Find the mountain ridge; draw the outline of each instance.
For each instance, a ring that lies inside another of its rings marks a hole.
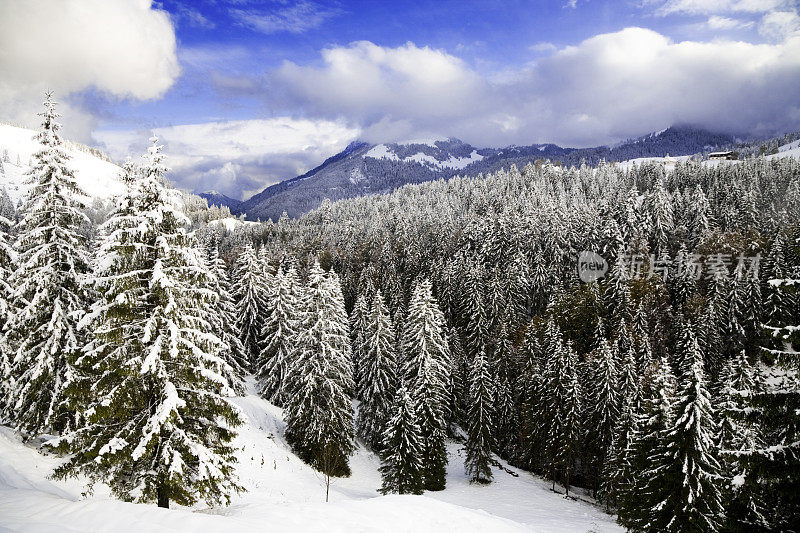
[[[453,137],[439,139],[373,144],[355,140],[345,149],[304,174],[272,185],[237,205],[228,205],[235,214],[245,214],[248,219],[277,220],[285,211],[289,217],[297,217],[319,206],[324,199],[336,200],[368,194],[385,193],[407,184],[449,178],[458,175],[472,176],[510,167],[513,163],[519,167],[540,159],[558,161],[564,165],[597,164],[602,160],[621,161],[644,157],[662,157],[668,155],[691,155],[734,146],[737,139],[732,135],[686,125],[677,125],[614,145],[583,148],[562,147],[552,143],[547,143],[497,148],[478,148]]]

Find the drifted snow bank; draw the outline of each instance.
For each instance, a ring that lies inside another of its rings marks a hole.
[[[495,469],[495,482],[487,486],[470,485],[464,473],[463,452],[455,442],[449,445],[450,462],[448,469],[447,490],[420,496],[381,496],[376,492],[381,483],[378,458],[361,446],[351,460],[353,475],[345,479],[335,479],[331,487],[330,503],[325,503],[325,480],[290,452],[283,438],[284,425],[281,410],[252,394],[231,400],[243,411],[245,421],[236,440],[239,482],[249,491],[233,496],[230,507],[217,509],[160,509],[155,506],[120,502],[111,497],[106,486],[96,486],[93,496],[83,497],[84,484],[81,480],[51,481],[47,477],[62,459],[39,454],[34,448],[24,445],[12,430],[0,426],[0,530],[26,531],[255,531],[366,532],[370,531],[433,532],[464,532],[544,531],[551,532],[621,531],[611,516],[588,504],[565,499],[549,491],[547,483],[524,472],[517,477]]]

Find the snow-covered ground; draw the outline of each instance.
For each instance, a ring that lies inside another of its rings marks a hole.
[[[778,153],[765,156],[769,159],[774,159],[788,157],[792,157],[800,160],[800,140],[799,140],[783,145],[778,148]]]
[[[251,227],[260,225],[256,222],[244,220],[234,217],[230,217],[228,218],[213,220],[208,223],[209,226],[219,226],[224,228],[228,231],[232,232],[239,228],[246,227]]]
[[[635,165],[640,166],[646,163],[660,163],[665,166],[665,170],[669,171],[673,170],[678,162],[685,162],[692,156],[679,156],[675,157],[669,156],[664,157],[646,157],[627,160],[616,163],[617,166],[624,170],[630,170]]]
[[[250,530],[344,532],[391,531],[415,532],[480,531],[602,532],[621,531],[612,518],[591,504],[567,499],[550,491],[548,483],[520,470],[517,477],[496,469],[494,482],[487,486],[471,485],[464,473],[463,454],[458,443],[450,443],[447,490],[418,496],[380,495],[376,492],[381,483],[378,458],[361,446],[351,460],[352,477],[333,480],[329,502],[325,503],[324,479],[290,452],[283,438],[284,425],[280,409],[251,394],[231,400],[243,410],[246,420],[237,437],[238,475],[247,492],[234,496],[229,507],[217,509],[195,508],[160,509],[152,505],[124,503],[112,498],[105,486],[96,487],[93,496],[82,497],[84,486],[80,480],[54,481],[47,478],[61,458],[43,455],[22,443],[16,434],[6,427],[0,427],[0,531],[246,531]]]
[[[3,162],[5,175],[0,177],[0,186],[5,186],[10,196],[15,203],[24,196],[28,189],[25,183],[25,174],[28,170],[31,157],[39,148],[39,144],[34,138],[36,131],[0,123],[0,159],[7,150],[9,162]],[[88,153],[66,146],[65,151],[70,156],[69,167],[74,169],[79,186],[92,198],[107,199],[124,192],[124,185],[119,178],[120,167]]]
[[[475,162],[482,160],[483,156],[478,154],[476,150],[472,151],[469,157],[463,157],[459,158],[451,155],[447,160],[439,160],[422,152],[418,152],[412,155],[401,158],[388,146],[383,144],[379,144],[370,149],[364,156],[365,158],[384,159],[392,161],[416,162],[423,165],[430,167],[435,170],[450,169],[460,170]],[[403,143],[397,143],[408,145],[423,145],[435,147],[434,141],[411,141]]]

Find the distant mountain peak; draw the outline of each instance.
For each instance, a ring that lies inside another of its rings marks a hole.
[[[252,219],[256,218],[277,220],[284,210],[293,218],[314,209],[326,198],[332,201],[364,195],[389,192],[406,184],[449,178],[458,175],[474,176],[480,173],[484,174],[515,165],[519,168],[539,160],[558,161],[565,165],[596,164],[602,161],[621,161],[644,157],[656,157],[688,155],[730,147],[735,140],[732,136],[686,125],[677,125],[611,146],[601,146],[590,148],[566,148],[550,143],[546,143],[498,148],[477,148],[454,137],[418,139],[372,144],[355,140],[343,151],[325,160],[322,164],[303,174],[268,187],[236,208],[236,212],[245,213]]]

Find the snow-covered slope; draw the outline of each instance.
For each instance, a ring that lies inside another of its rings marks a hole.
[[[800,159],[800,139],[791,143],[780,146],[777,154],[768,155],[766,159],[774,159],[778,158],[791,157],[795,158]]]
[[[429,140],[415,140],[390,144],[380,144],[371,148],[363,157],[408,163],[413,162],[426,166],[435,171],[439,171],[447,169],[460,170],[465,168],[471,164],[480,161],[485,157],[476,150],[455,139],[440,140],[433,139]],[[461,153],[454,155],[452,151],[454,147],[462,152],[467,148],[468,153]]]
[[[12,199],[16,202],[23,197],[27,191],[25,183],[25,174],[28,170],[31,157],[40,148],[38,143],[34,138],[36,131],[0,123],[0,160],[7,153],[9,162],[3,161],[4,175],[0,176],[0,186],[5,186]],[[70,157],[69,166],[75,171],[78,184],[90,198],[107,199],[124,192],[124,186],[119,177],[120,167],[67,144],[64,149]]]
[[[548,490],[548,484],[524,472],[517,477],[495,469],[495,482],[487,486],[471,485],[464,473],[463,454],[458,444],[450,442],[447,490],[420,496],[379,496],[377,490],[380,486],[379,459],[361,446],[351,460],[352,477],[335,480],[331,488],[330,503],[325,503],[324,479],[290,452],[283,438],[284,426],[281,410],[254,395],[231,399],[242,411],[246,422],[236,439],[239,481],[248,491],[233,497],[230,507],[220,509],[159,509],[153,505],[123,503],[111,498],[106,487],[97,487],[92,497],[81,497],[83,486],[80,480],[57,482],[47,479],[48,475],[61,460],[52,456],[43,456],[21,443],[17,435],[5,427],[0,427],[0,530],[27,531],[252,531],[260,530],[279,531],[359,532],[376,531],[432,532],[465,531],[485,532],[544,531],[552,532],[621,531],[611,516],[584,502],[568,500]]]
[[[258,222],[243,220],[231,217],[228,218],[213,220],[208,223],[208,226],[221,227],[231,232],[243,227],[254,227],[258,226]]]

